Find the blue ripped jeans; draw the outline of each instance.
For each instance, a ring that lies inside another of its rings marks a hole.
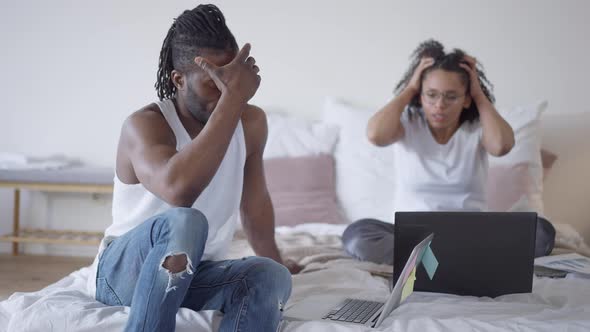
[[[237,260],[215,261],[202,261],[208,230],[208,222],[202,212],[189,208],[173,208],[148,220],[110,243],[102,253],[98,265],[96,299],[104,304],[132,306],[125,331],[175,331],[176,313],[181,306],[195,310],[219,310],[224,314],[218,331],[276,331],[281,317],[282,306],[289,298],[291,291],[291,275],[286,268],[270,259],[259,257],[250,257]],[[186,254],[186,269],[172,273],[162,266],[166,257]]]

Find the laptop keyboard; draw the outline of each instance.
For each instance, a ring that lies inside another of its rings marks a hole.
[[[328,319],[338,321],[356,323],[362,324],[366,323],[368,319],[384,305],[384,303],[363,300],[351,299],[346,299],[344,305],[340,309],[332,311],[326,315],[323,319]]]

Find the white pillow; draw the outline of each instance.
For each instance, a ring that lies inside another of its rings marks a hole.
[[[544,210],[543,203],[543,169],[541,157],[541,119],[542,113],[547,109],[548,101],[542,101],[533,105],[517,107],[512,109],[499,109],[500,113],[504,118],[512,127],[515,134],[515,145],[511,151],[506,155],[502,157],[497,157],[489,156],[489,162],[490,168],[500,166],[507,168],[524,164],[528,166],[528,175],[531,177],[526,182],[529,187],[525,190],[526,194],[509,210],[514,211],[532,211],[542,214]]]
[[[323,122],[339,125],[340,129],[340,138],[334,151],[336,163],[336,184],[338,197],[348,218],[352,221],[369,217],[391,222],[394,198],[394,168],[393,147],[377,147],[370,143],[366,137],[366,126],[369,119],[376,111],[354,106],[330,96],[325,102],[322,117]],[[528,166],[530,177],[526,196],[521,198],[511,210],[516,211],[533,211],[543,214],[543,202],[542,198],[543,184],[543,169],[540,156],[541,142],[541,116],[547,106],[547,102],[543,101],[533,105],[498,110],[515,131],[516,145],[508,155],[498,158],[490,156],[490,167],[498,166],[511,167],[524,163]]]
[[[335,145],[338,138],[338,127],[333,125],[317,122],[313,122],[288,115],[276,113],[267,113],[268,131],[268,137],[264,154],[264,159],[283,157],[298,157],[323,154],[332,154]]]
[[[340,129],[340,136],[334,151],[336,170],[336,191],[347,218],[352,222],[362,218],[374,218],[385,221],[392,222],[392,214],[394,194],[394,179],[393,152],[392,147],[376,147],[368,141],[366,134],[366,128],[369,118],[377,111],[356,107],[334,98],[327,98],[324,104],[322,115],[323,122],[337,125]]]

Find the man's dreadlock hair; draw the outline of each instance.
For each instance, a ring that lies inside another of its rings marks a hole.
[[[470,85],[470,77],[466,70],[461,67],[459,63],[466,63],[463,59],[466,53],[458,48],[449,53],[445,53],[444,47],[440,42],[431,39],[421,43],[413,53],[410,58],[412,62],[410,66],[394,90],[395,94],[398,95],[404,90],[410,81],[415,70],[419,64],[421,59],[425,57],[429,57],[434,59],[433,65],[423,71],[420,83],[427,74],[434,70],[441,69],[446,71],[458,73],[467,89],[467,93],[470,93],[469,89]],[[480,85],[485,96],[494,104],[495,100],[492,92],[493,86],[488,80],[484,72],[482,64],[478,63],[476,70]],[[470,106],[462,111],[459,122],[461,124],[466,121],[472,122],[479,119],[479,112],[476,105],[473,101]],[[420,92],[410,100],[408,107],[410,117],[414,113],[418,113],[421,107],[420,96]]]
[[[159,65],[155,87],[160,100],[173,97],[177,91],[171,79],[171,74],[174,69],[185,72],[195,68],[194,57],[200,54],[200,50],[206,48],[220,50],[237,50],[237,44],[233,35],[226,25],[224,16],[214,4],[200,5],[193,9],[184,11],[180,16],[175,19],[164,40],[160,54]]]

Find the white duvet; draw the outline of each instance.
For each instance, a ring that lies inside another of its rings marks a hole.
[[[570,276],[564,279],[535,278],[532,294],[507,295],[493,299],[426,293],[414,293],[386,319],[377,331],[590,331],[590,279]],[[0,331],[20,332],[37,331],[83,331],[92,332],[119,331],[123,328],[129,311],[128,307],[106,307],[85,294],[86,280],[89,272],[88,268],[84,268],[37,292],[13,294],[10,298],[0,303]],[[374,274],[385,274],[389,267],[371,264],[361,264],[342,255],[339,248],[337,234],[341,234],[341,228],[315,225],[291,229],[279,229],[277,239],[284,254],[288,254],[306,264],[305,273],[293,277],[293,291],[289,304],[293,304],[307,296],[321,292],[351,295],[370,295],[382,300],[388,293],[387,280]],[[221,315],[212,311],[196,312],[183,308],[177,315],[177,331],[216,331]],[[280,331],[368,331],[372,329],[362,327],[339,325],[328,322],[283,322]],[[233,247],[233,256],[249,253],[243,239],[238,238]]]

